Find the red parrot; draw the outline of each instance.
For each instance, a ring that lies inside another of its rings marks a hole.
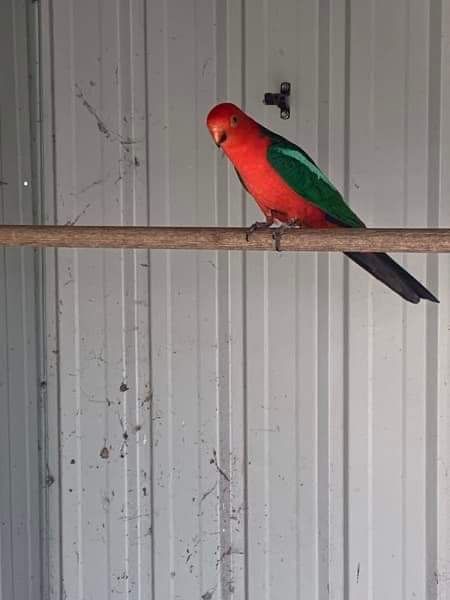
[[[342,196],[329,179],[320,169],[307,153],[298,146],[261,125],[233,104],[223,103],[214,107],[208,114],[207,126],[217,146],[221,148],[232,163],[243,186],[256,201],[267,220],[253,224],[249,231],[270,226],[276,221],[287,226],[297,225],[314,228],[345,227],[366,227],[345,202]],[[437,298],[387,254],[347,252],[348,257],[407,301],[417,303],[422,299],[438,302]]]

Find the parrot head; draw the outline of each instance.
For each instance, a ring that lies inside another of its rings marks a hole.
[[[221,103],[212,108],[207,117],[207,126],[217,146],[225,149],[233,145],[233,142],[239,143],[249,133],[259,126],[254,121],[240,109],[232,103]]]

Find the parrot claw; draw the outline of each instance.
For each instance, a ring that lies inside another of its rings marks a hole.
[[[249,240],[249,236],[257,230],[264,229],[266,229],[270,227],[271,223],[265,222],[267,221],[260,222],[256,221],[258,222],[253,223],[248,229],[246,233],[246,239],[247,243]]]
[[[286,230],[296,227],[301,227],[297,220],[292,220],[287,223],[280,224],[280,226],[273,230],[272,237],[274,244],[274,248],[277,252],[281,252],[281,240],[282,236]]]
[[[273,247],[277,252],[281,252],[281,239],[285,229],[285,227],[281,226],[277,228],[272,232]]]

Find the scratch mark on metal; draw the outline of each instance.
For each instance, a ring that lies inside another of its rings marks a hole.
[[[83,194],[90,190],[92,188],[102,183],[103,183],[104,179],[99,179],[94,181],[77,192],[72,192],[68,195],[74,196],[78,196]]]
[[[95,109],[87,100],[84,95],[82,90],[78,84],[75,84],[76,92],[76,96],[81,100],[83,105],[88,111],[95,119],[97,123],[97,126],[100,132],[104,134],[107,138],[111,138],[111,133]]]
[[[87,203],[81,212],[72,220],[68,220],[66,223],[67,226],[72,226],[76,224],[80,219],[81,217],[85,215],[86,211],[88,210],[91,205],[91,203]]]
[[[204,61],[204,62],[202,66],[202,71],[201,75],[203,79],[204,78],[207,67],[212,61],[212,60],[211,56]]]
[[[119,520],[125,521],[129,521],[143,518],[147,518],[150,517],[150,513],[143,513],[134,515],[131,516],[125,515],[118,517]],[[149,533],[145,534],[148,535],[148,534]]]
[[[217,486],[217,482],[215,483],[214,483],[212,487],[203,494],[199,501],[199,505],[200,504],[215,490]]]
[[[124,148],[128,153],[129,151],[128,146],[137,142],[128,137],[123,137],[117,132],[107,127],[104,121],[94,107],[87,100],[81,88],[78,84],[75,84],[76,92],[76,96],[81,100],[82,104],[95,119],[99,130],[107,139],[111,139],[113,141],[118,141]]]
[[[210,459],[210,464],[215,464],[216,467],[219,473],[229,482],[230,482],[230,478],[219,465],[217,459],[217,453],[215,449],[213,451],[213,458]]]
[[[216,568],[218,567],[221,562],[224,558],[233,554],[243,555],[244,553],[243,551],[235,550],[232,549],[232,546],[229,546],[228,549],[223,552],[220,557],[216,562]]]

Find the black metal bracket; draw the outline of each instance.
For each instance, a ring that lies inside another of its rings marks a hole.
[[[290,82],[283,82],[280,86],[280,93],[274,93],[266,92],[264,95],[263,103],[267,105],[273,105],[277,106],[280,110],[280,117],[283,119],[289,119],[290,115],[290,111],[289,98],[291,91],[291,86]]]

